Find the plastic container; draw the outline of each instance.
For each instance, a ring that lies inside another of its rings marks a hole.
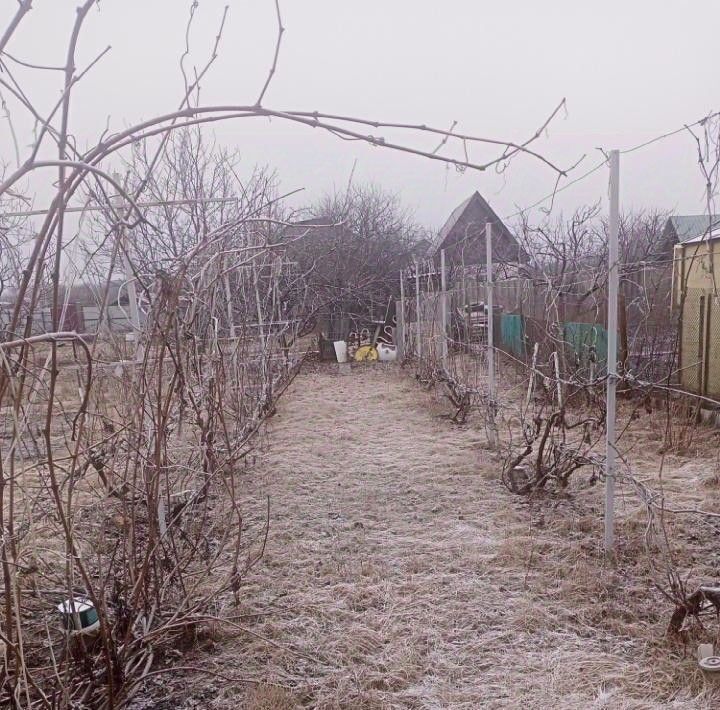
[[[376,347],[378,352],[379,360],[383,362],[389,362],[397,360],[397,350],[395,345],[390,345],[382,342],[378,342]]]
[[[335,350],[336,358],[339,363],[343,363],[347,362],[347,341],[334,341],[333,345]]]
[[[91,601],[85,598],[76,598],[72,600],[69,599],[59,604],[57,608],[61,615],[62,625],[65,632],[71,634],[79,633],[83,634],[92,632],[99,628],[99,619],[97,611]]]

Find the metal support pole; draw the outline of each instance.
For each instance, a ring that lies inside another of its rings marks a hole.
[[[416,317],[415,340],[415,353],[419,360],[422,356],[422,345],[420,329],[420,269],[419,264],[416,260],[415,265],[415,278],[416,300]]]
[[[405,358],[406,342],[406,329],[405,306],[405,299],[404,270],[400,270],[400,306],[399,313],[396,314],[396,338],[397,360],[401,362]]]
[[[127,253],[127,248],[126,233],[125,229],[121,226],[120,237],[125,246],[124,263],[125,275],[129,301],[129,309],[130,321],[135,333],[135,338],[140,328],[139,310],[138,307],[136,286],[135,281],[135,276],[130,263]]]
[[[233,296],[230,284],[229,270],[226,270],[223,278],[225,290],[227,315],[229,330],[229,335],[233,340],[236,336],[236,330],[234,322]],[[221,263],[224,263],[224,258]]]
[[[496,390],[495,373],[494,331],[493,280],[492,241],[492,224],[488,222],[485,229],[486,243],[486,270],[487,344],[488,388],[489,398],[489,431],[490,445],[494,448],[497,444],[497,435],[495,423]]]
[[[447,370],[448,366],[448,314],[447,295],[446,256],[445,249],[441,249],[441,311],[442,333],[442,361],[444,369]]]
[[[607,355],[606,436],[606,458],[605,469],[606,483],[604,545],[606,553],[611,553],[614,543],[614,497],[616,466],[616,437],[615,432],[616,416],[617,359],[618,292],[619,288],[618,238],[619,232],[619,150],[611,150],[609,157],[610,175],[609,184],[608,300],[607,337],[608,350]]]
[[[129,315],[135,339],[137,339],[140,326],[139,312],[137,300],[137,294],[135,282],[135,276],[131,266],[128,254],[129,250],[126,230],[124,224],[118,223],[117,235],[122,253],[123,264],[129,303]],[[112,198],[113,207],[120,218],[124,220],[126,216],[126,208],[125,201],[122,195],[117,195]],[[115,172],[114,177],[117,183],[121,183],[121,176]]]

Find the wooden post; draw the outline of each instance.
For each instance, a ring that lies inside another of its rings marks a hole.
[[[400,309],[399,314],[396,314],[396,339],[397,359],[401,362],[405,356],[405,340],[406,336],[405,331],[405,296],[404,275],[404,271],[400,270]]]
[[[421,320],[420,319],[420,270],[419,262],[415,261],[415,278],[416,300],[416,317],[415,340],[415,353],[418,359],[422,359],[422,345],[420,327]]]
[[[705,295],[700,295],[698,301],[698,317],[697,340],[697,392],[702,395],[705,391],[703,379],[705,370],[704,366],[705,354],[705,314],[706,310],[705,301]]]
[[[531,368],[526,396],[525,407],[526,411],[529,410],[533,395],[536,381],[536,374],[537,360],[539,349],[539,343],[535,342],[533,349],[533,353],[531,363]]]
[[[448,317],[447,294],[446,265],[446,259],[445,250],[441,249],[441,309],[442,331],[442,341],[441,345],[442,351],[442,360],[443,366],[447,371],[448,363]]]
[[[709,294],[706,300],[704,344],[702,361],[703,371],[703,387],[701,394],[708,395],[708,389],[710,370],[710,349],[712,305],[712,298]]]

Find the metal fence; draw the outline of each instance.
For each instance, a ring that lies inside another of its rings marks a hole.
[[[586,381],[604,376],[608,349],[608,336],[606,328],[606,288],[597,273],[578,278],[568,287],[556,283],[525,278],[504,279],[493,284],[493,348],[508,357],[498,359],[498,368],[508,361],[548,370],[548,375],[560,363],[565,375]],[[402,356],[416,359],[424,367],[442,367],[450,374],[468,369],[470,357],[481,370],[486,359],[489,324],[488,293],[482,267],[461,272],[448,268],[443,275],[443,263],[428,260],[404,271],[401,277],[401,298],[397,303],[399,330],[398,342]],[[621,289],[618,346],[618,358],[626,372],[646,381],[674,380],[677,370],[677,325],[670,309],[671,273],[668,268],[649,265],[624,274]],[[704,361],[706,369],[715,352],[718,365],[717,376],[711,369],[704,381],[710,387],[715,378],[720,389],[720,309],[718,305],[716,321],[719,327],[716,350],[708,342]],[[699,326],[686,323],[683,344],[697,356]],[[687,362],[687,376],[682,382],[690,389],[698,386],[698,365]],[[480,385],[484,375],[473,379]],[[706,320],[710,308],[705,300]]]
[[[689,391],[720,400],[720,299],[710,291],[699,289],[686,289],[681,308],[679,368],[681,385]]]
[[[63,331],[72,331],[83,334],[96,335],[100,327],[104,330],[120,334],[129,332],[133,330],[127,307],[116,305],[110,305],[106,307],[102,325],[99,318],[100,310],[98,306],[75,303],[68,303],[59,309],[57,316],[58,325],[57,329]],[[44,307],[36,311],[32,320],[32,335],[55,331],[53,313],[52,308]],[[8,326],[14,305],[9,303],[1,303],[0,308],[0,329],[4,330]],[[141,321],[144,314],[140,313]]]

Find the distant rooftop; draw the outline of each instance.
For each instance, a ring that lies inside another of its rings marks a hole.
[[[710,215],[678,215],[670,217],[666,226],[666,230],[671,227],[677,242],[682,243],[700,241],[703,239],[715,238],[720,237],[720,214]]]
[[[433,253],[440,249],[443,244],[452,230],[456,225],[462,215],[476,196],[480,197],[478,192],[476,191],[453,210],[449,217],[434,239],[431,249]]]
[[[476,191],[455,208],[433,241],[430,252],[437,255],[442,248],[449,249],[459,244],[478,242],[481,246],[479,253],[480,262],[484,263],[485,255],[484,243],[485,225],[490,222],[493,226],[493,244],[497,243],[505,253],[505,258],[512,251],[516,261],[519,254],[523,256],[518,260],[524,260],[524,252],[519,246],[516,239],[492,208],[480,194]],[[502,252],[497,255],[502,256]]]

